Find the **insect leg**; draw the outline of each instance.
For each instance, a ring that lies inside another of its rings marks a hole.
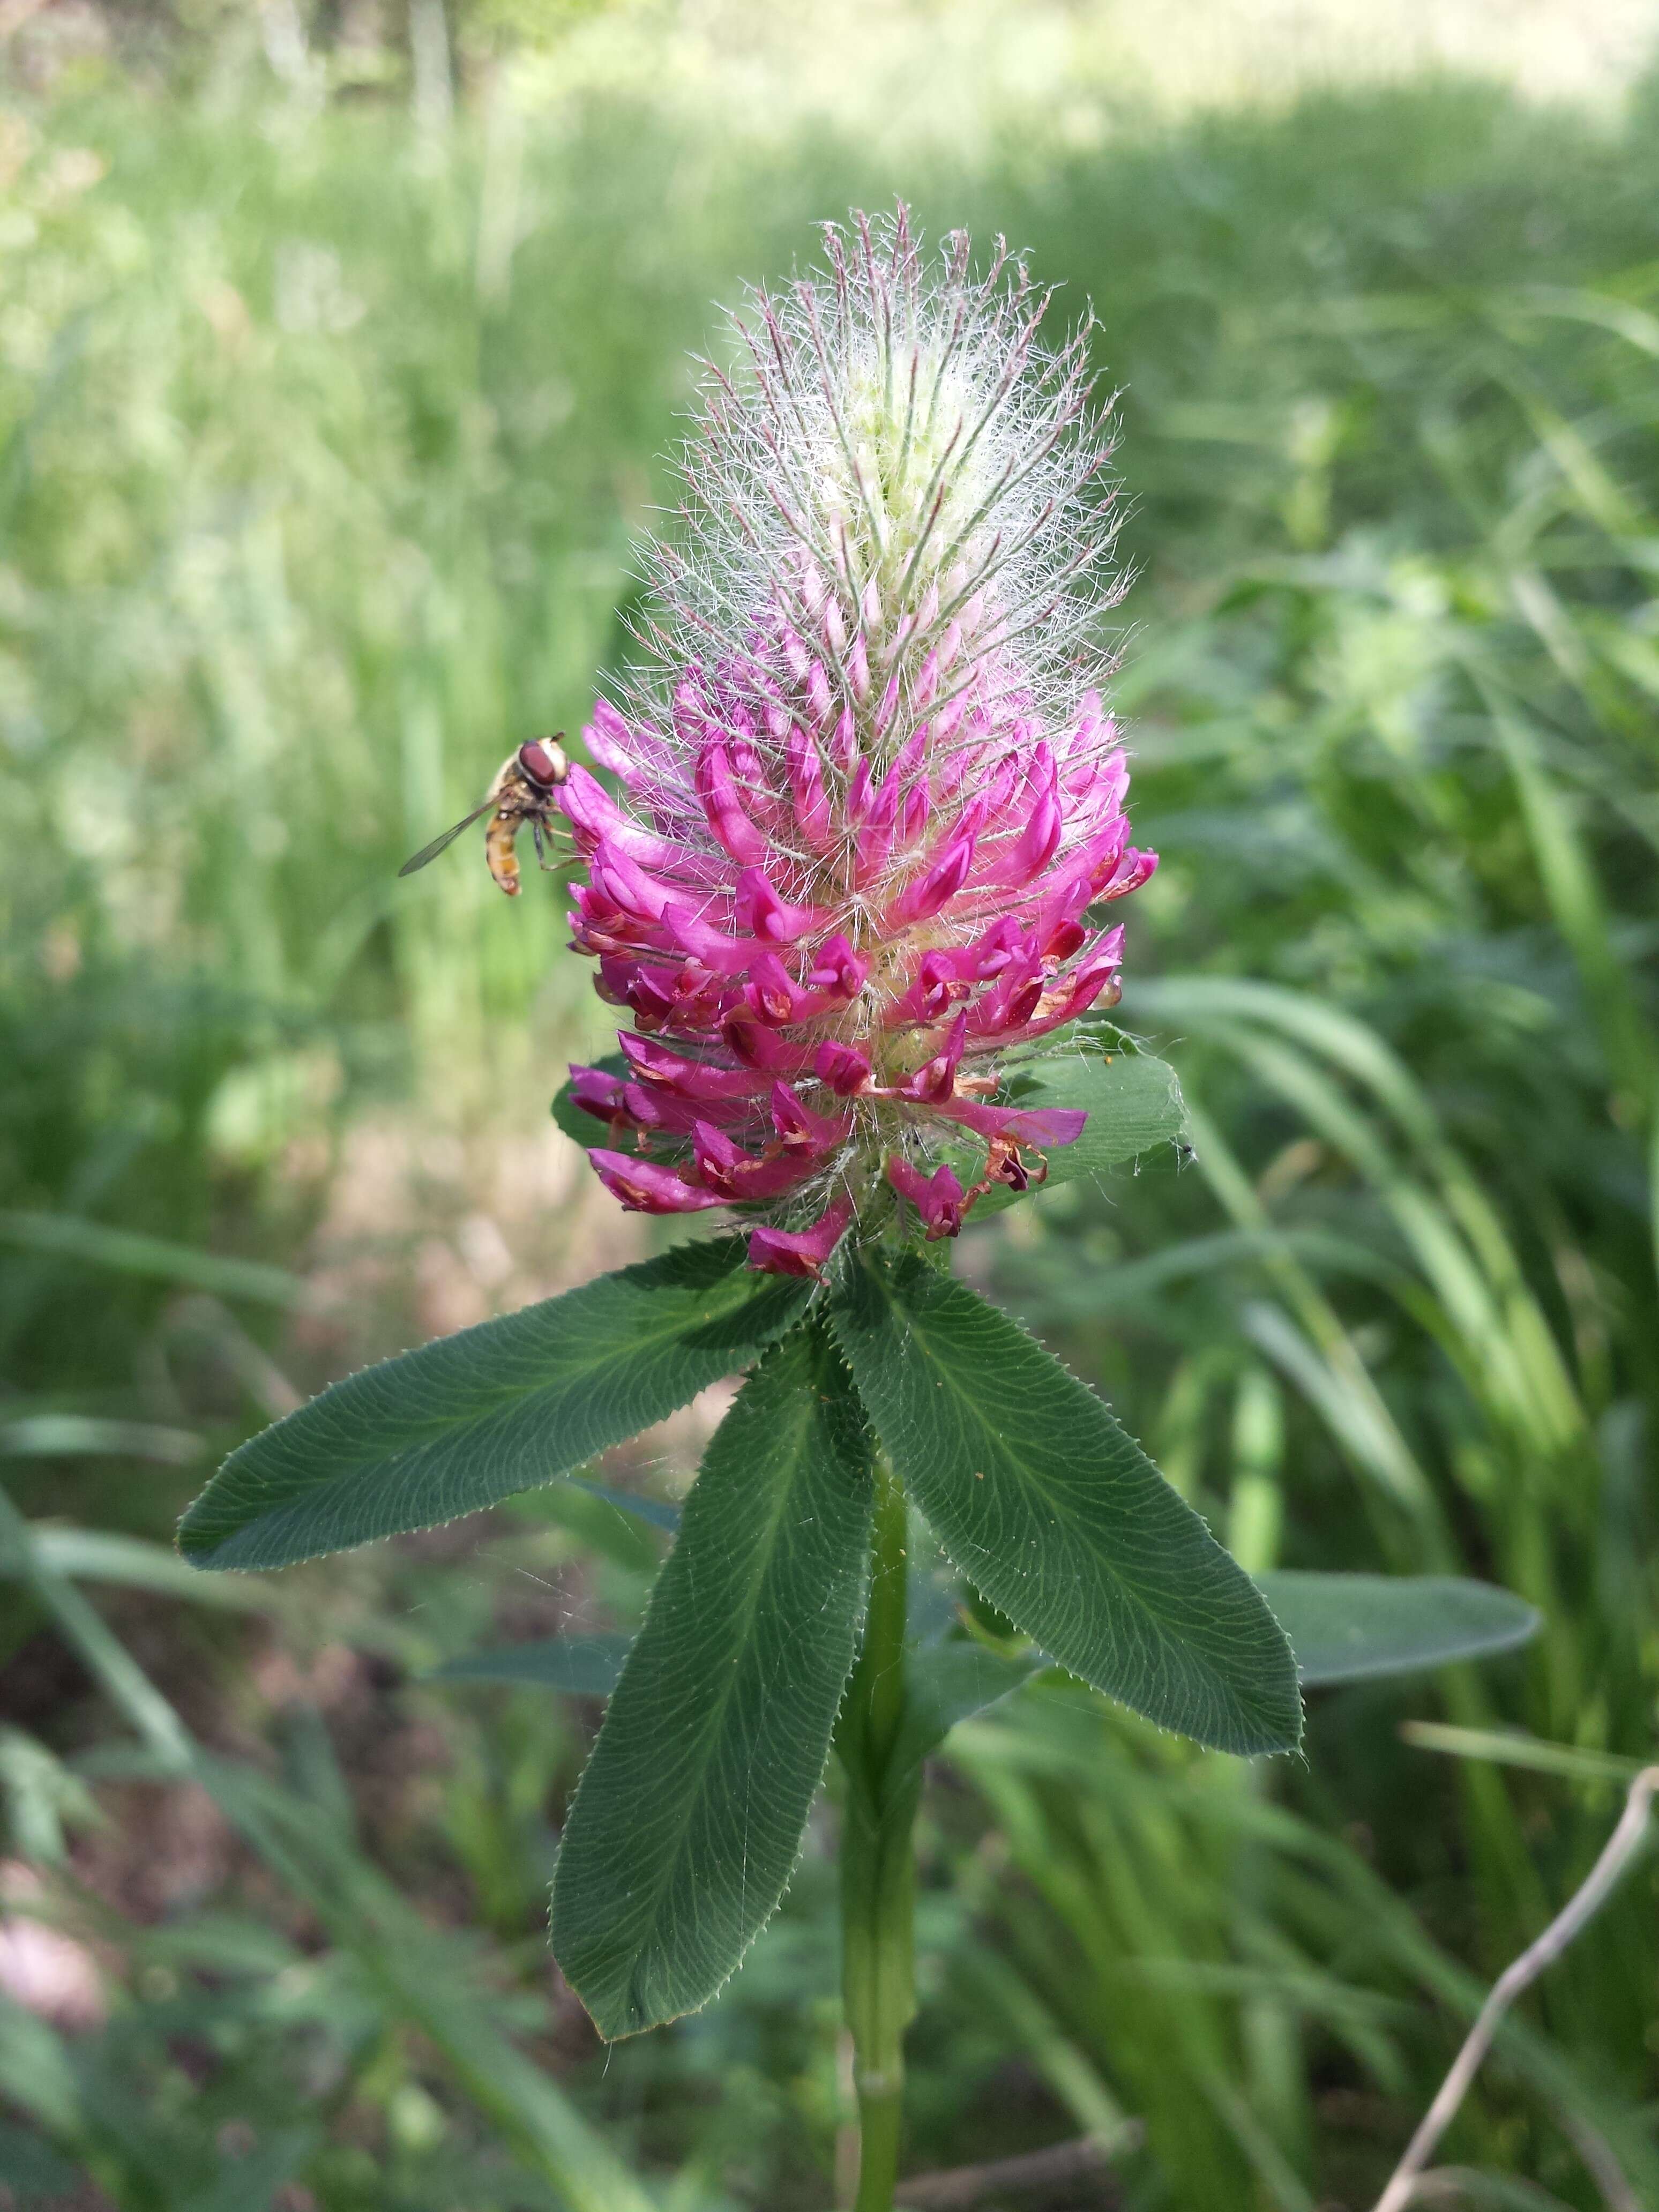
[[[564,864],[563,857],[559,853],[556,842],[559,832],[552,822],[532,817],[532,829],[538,864],[544,872],[557,872]],[[553,858],[547,857],[550,847]]]

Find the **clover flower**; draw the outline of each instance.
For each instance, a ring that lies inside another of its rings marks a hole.
[[[740,370],[710,370],[686,457],[681,538],[652,547],[647,660],[623,709],[599,700],[586,741],[622,797],[578,766],[560,795],[588,877],[574,891],[574,945],[599,961],[598,990],[631,1016],[617,1069],[573,1068],[572,1101],[615,1133],[589,1158],[624,1206],[659,1213],[732,1206],[752,1218],[751,1267],[816,1276],[849,1227],[871,1236],[900,1211],[930,1238],[952,1235],[986,1190],[1042,1179],[1045,1149],[1075,1140],[1084,1112],[1022,1109],[1005,1096],[1011,1057],[1117,994],[1122,933],[1103,911],[1146,879],[1157,860],[1128,843],[1126,761],[1100,692],[1109,665],[1094,638],[1099,613],[1115,599],[1103,415],[1092,411],[1084,331],[1052,351],[1039,338],[1048,301],[1001,244],[978,275],[961,233],[928,264],[902,211],[826,233],[826,267],[735,319]]]

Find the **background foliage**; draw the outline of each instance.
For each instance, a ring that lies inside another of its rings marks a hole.
[[[471,801],[513,738],[580,719],[607,660],[711,303],[806,249],[817,217],[903,191],[928,228],[1004,229],[1100,317],[1099,362],[1122,400],[1136,834],[1165,855],[1132,924],[1127,1020],[1176,1062],[1197,1111],[1197,1162],[1060,1190],[965,1238],[962,1263],[1092,1380],[1248,1565],[1475,1572],[1519,1589],[1549,1616],[1536,1645],[1480,1673],[1320,1693],[1305,1766],[1258,1771],[1169,1742],[1081,1692],[1036,1690],[957,1732],[928,1784],[913,2166],[954,2166],[1093,2130],[1112,2140],[1123,2202],[1198,2212],[1369,2203],[1486,1982],[1583,1875],[1654,1729],[1655,1136],[1659,724],[1659,134],[1650,82],[1595,111],[1535,106],[1491,82],[1378,83],[1127,118],[1105,96],[901,137],[842,109],[741,114],[745,79],[647,81],[650,19],[517,19],[415,9],[367,34],[294,13],[33,27],[0,126],[0,1457],[34,1538],[7,1537],[0,1767],[9,1825],[0,1953],[0,2172],[19,2202],[149,2208],[625,2205],[629,2166],[673,2205],[826,2205],[845,2119],[825,1828],[768,1937],[710,2013],[604,2060],[547,1960],[543,1921],[556,1834],[598,1707],[542,1688],[423,1679],[473,1645],[635,1622],[661,1538],[586,1492],[546,1492],[453,1528],[255,1583],[193,1581],[155,1552],[213,1455],[362,1358],[562,1286],[644,1249],[543,1117],[566,1058],[600,1034],[551,889],[507,908],[465,853],[400,886],[398,860]],[[1505,2179],[1475,2203],[1614,2204],[1607,2156],[1658,2202],[1652,1875],[1641,1873],[1527,2008],[1451,2147]],[[712,1413],[605,1470],[645,1495],[682,1486]]]

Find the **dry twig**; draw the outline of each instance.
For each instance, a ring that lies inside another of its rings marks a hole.
[[[1110,2164],[1141,2142],[1142,2130],[1133,2122],[1110,2138],[1089,2137],[1048,2147],[1036,2152],[998,2160],[915,2176],[898,2185],[896,2203],[906,2212],[968,2212],[994,2198],[1027,2196],[1087,2180],[1103,2191],[1095,2200],[1103,2211],[1120,2199],[1107,2177]]]
[[[1501,2019],[1513,2001],[1564,1952],[1603,1904],[1645,1839],[1650,1804],[1659,1788],[1659,1765],[1644,1768],[1631,1784],[1623,1815],[1589,1875],[1556,1918],[1501,1977],[1490,1993],[1452,2067],[1373,2211],[1401,2212],[1415,2198],[1421,2202],[1428,2159],[1459,2108],[1493,2041]],[[1615,2212],[1635,2212],[1638,2201],[1608,2149],[1596,2139],[1595,2180]]]

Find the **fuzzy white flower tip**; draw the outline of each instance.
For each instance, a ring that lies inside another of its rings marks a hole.
[[[1022,1112],[999,1101],[999,1057],[1115,997],[1123,933],[1101,910],[1146,879],[1156,857],[1128,845],[1124,755],[1101,696],[1111,667],[1098,631],[1116,596],[1106,407],[1094,404],[1085,325],[1052,348],[1042,337],[1051,301],[1000,241],[978,270],[963,234],[925,257],[902,210],[826,229],[823,266],[733,317],[737,366],[709,371],[684,465],[683,530],[650,549],[644,661],[621,708],[601,700],[586,737],[593,758],[623,785],[621,800],[580,769],[561,793],[589,875],[575,893],[574,944],[598,958],[602,995],[631,1012],[624,1075],[578,1070],[575,1099],[631,1146],[594,1154],[597,1170],[625,1205],[660,1212],[728,1204],[760,1215],[752,1264],[816,1273],[842,1235],[890,1223],[900,1206],[927,1235],[949,1234],[992,1181],[1026,1187],[1025,1152],[1075,1139],[1083,1115]]]

